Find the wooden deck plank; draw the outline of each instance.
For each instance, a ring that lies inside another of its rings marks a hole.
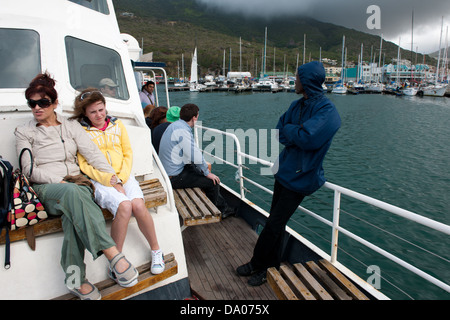
[[[212,216],[208,209],[195,192],[192,188],[187,188],[189,189],[185,189],[185,190],[189,197],[198,208],[201,213],[201,216],[206,218]]]
[[[295,274],[292,269],[285,265],[280,266],[280,272],[286,280],[286,281],[290,286],[297,297],[299,297],[304,300],[316,300],[312,293],[310,292],[306,286]]]
[[[175,191],[178,195],[180,199],[183,203],[191,216],[194,219],[201,219],[202,217],[201,213],[198,211],[197,207],[194,203],[189,197],[185,190],[186,189],[176,189]]]
[[[280,300],[299,300],[288,284],[277,269],[273,267],[267,270],[267,280],[268,282],[271,286],[277,296]]]
[[[212,214],[216,216],[220,215],[221,213],[219,210],[212,202],[203,192],[200,188],[193,188],[194,191],[201,200]]]
[[[247,284],[248,277],[238,277],[234,269],[250,260],[258,236],[242,219],[235,217],[230,217],[218,223],[202,225],[185,229],[183,234],[189,278],[192,290],[198,294],[199,298],[208,300],[225,299],[253,300],[257,299],[272,300],[277,298],[267,283],[259,287],[252,287]],[[208,275],[209,271],[213,274]]]
[[[319,260],[319,264],[322,268],[328,272],[329,276],[349,294],[353,299],[360,300],[369,300],[369,298],[363,293],[331,264],[328,260],[322,259],[324,260]]]
[[[298,263],[294,265],[294,269],[297,274],[302,281],[316,298],[322,300],[333,300],[333,298],[322,286],[309,272],[302,264]]]
[[[324,270],[320,269],[314,261],[310,261],[306,263],[307,268],[319,278],[328,291],[330,293],[334,295],[337,299],[342,300],[351,300],[351,297],[344,292],[326,273]]]
[[[206,196],[201,190],[200,188],[187,188],[185,189],[175,189],[174,191],[175,201],[179,214],[182,219],[185,226],[193,226],[212,223],[221,222],[221,213],[217,208]]]

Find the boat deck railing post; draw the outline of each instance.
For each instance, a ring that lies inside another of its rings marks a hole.
[[[339,229],[340,207],[341,193],[335,189],[334,194],[333,219],[332,235],[331,250],[331,263],[335,263],[337,261],[338,239],[339,232],[338,227]]]

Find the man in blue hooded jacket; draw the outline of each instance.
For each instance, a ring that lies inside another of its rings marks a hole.
[[[279,140],[285,147],[274,165],[275,179],[274,192],[269,216],[255,246],[252,258],[250,262],[237,268],[238,276],[252,276],[247,283],[254,286],[260,285],[266,281],[266,272],[268,268],[273,267],[279,268],[281,263],[284,234],[287,222],[305,197],[312,194],[325,183],[324,172],[322,164],[334,136],[340,127],[341,119],[334,105],[323,93],[322,85],[325,80],[325,71],[321,62],[311,62],[298,67],[296,82],[296,94],[303,94],[302,98],[293,102],[288,110],[280,117],[277,127],[279,131]]]

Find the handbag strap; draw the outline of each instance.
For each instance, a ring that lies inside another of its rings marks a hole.
[[[20,172],[24,171],[23,170],[22,163],[22,157],[24,152],[27,151],[29,152],[31,161],[30,170],[29,176],[31,176],[33,169],[33,158],[31,150],[28,148],[23,148],[20,153],[19,158],[19,162]]]

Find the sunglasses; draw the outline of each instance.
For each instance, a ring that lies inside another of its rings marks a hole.
[[[97,94],[104,95],[99,91],[91,91],[83,93],[80,97],[80,101],[82,101],[86,98],[90,98],[88,97],[92,94]]]
[[[52,105],[52,101],[48,99],[44,98],[45,99],[36,100],[28,99],[27,102],[29,107],[33,109],[38,105],[41,108],[47,108],[51,106]]]

